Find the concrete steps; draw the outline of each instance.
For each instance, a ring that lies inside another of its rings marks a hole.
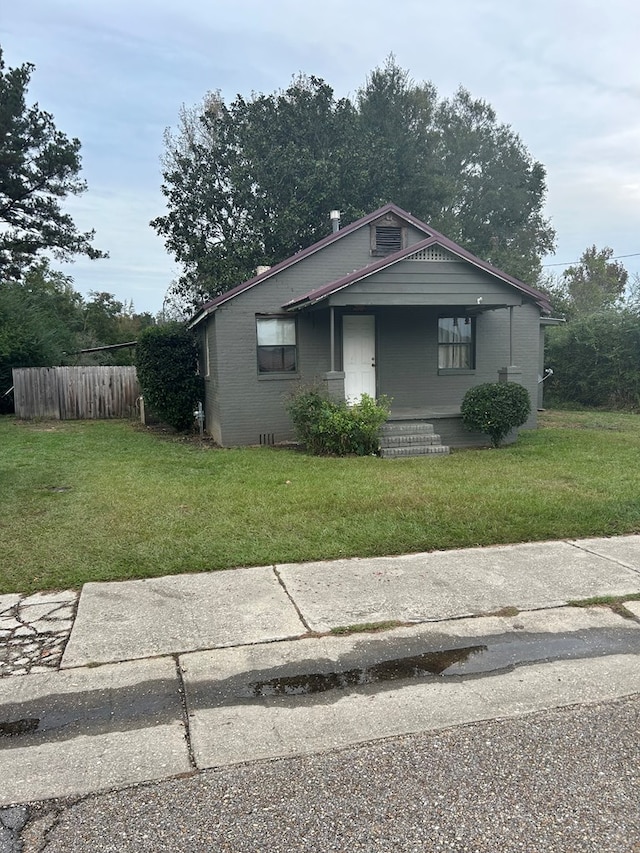
[[[387,458],[407,457],[429,455],[445,455],[449,453],[449,446],[442,445],[440,436],[434,432],[434,426],[426,421],[416,420],[404,420],[396,421],[392,420],[386,422],[382,427],[380,440],[381,456]]]

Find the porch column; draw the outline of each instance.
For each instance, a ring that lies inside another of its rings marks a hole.
[[[345,376],[344,372],[335,370],[335,320],[334,307],[330,306],[330,371],[324,374],[323,379],[328,394],[336,400],[341,401],[345,400],[344,381]]]
[[[515,382],[521,384],[522,372],[521,368],[514,365],[513,350],[513,314],[514,306],[509,306],[509,353],[508,366],[498,370],[498,382]]]
[[[330,371],[331,373],[335,372],[335,323],[334,308],[332,305],[330,308]]]

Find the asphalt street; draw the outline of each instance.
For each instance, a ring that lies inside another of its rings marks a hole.
[[[521,853],[640,853],[640,535],[507,546],[322,563],[280,565],[123,582],[86,584],[82,589],[0,597],[0,853],[53,853],[57,851],[230,851],[260,853],[286,851],[437,851]]]
[[[200,772],[187,778],[144,785],[116,792],[89,796],[75,803],[49,803],[33,815],[24,838],[23,853],[206,853],[213,851],[272,853],[343,851],[493,853],[632,853],[640,852],[640,768],[639,763],[640,697],[613,702],[544,712],[520,718],[469,724],[432,733],[410,735],[311,756],[259,762]]]

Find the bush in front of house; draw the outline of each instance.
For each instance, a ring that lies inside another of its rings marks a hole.
[[[203,394],[202,379],[197,374],[198,353],[195,341],[191,333],[179,322],[149,327],[143,331],[139,338],[136,353],[136,365],[138,378],[145,402],[161,420],[179,431],[186,431],[194,425],[194,411]]]
[[[316,455],[370,455],[378,452],[380,428],[388,417],[390,409],[390,400],[384,396],[375,400],[364,393],[360,402],[352,405],[332,399],[321,391],[315,388],[300,390],[292,395],[287,406],[298,441],[304,445],[308,451]]]
[[[461,408],[463,424],[467,429],[480,432],[489,436],[493,447],[498,447],[511,430],[525,423],[531,411],[531,403],[528,391],[522,385],[515,383],[498,383],[481,384],[472,388],[465,394]]]

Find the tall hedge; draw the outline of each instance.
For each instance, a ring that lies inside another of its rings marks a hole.
[[[198,353],[194,336],[179,322],[146,328],[140,336],[136,350],[136,365],[138,378],[145,400],[159,418],[179,431],[185,431],[194,425],[194,411],[203,394],[202,378],[197,375]]]
[[[545,402],[550,403],[571,403],[586,406],[617,408],[640,408],[640,317],[632,310],[611,310],[573,320],[566,325],[549,330],[547,334],[546,365],[554,370],[553,376],[545,384]]]

